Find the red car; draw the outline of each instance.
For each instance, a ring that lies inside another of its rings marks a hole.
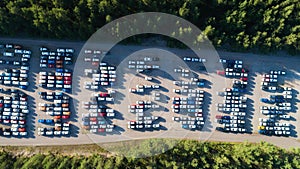
[[[216,115],[216,119],[221,119],[222,117],[222,115]]]
[[[92,62],[93,67],[94,66],[98,66],[99,64],[99,62]]]
[[[63,80],[67,81],[71,81],[73,79],[69,76],[63,78],[65,79]]]
[[[62,117],[60,116],[54,116],[54,119],[60,119]]]
[[[247,77],[241,77],[240,80],[245,81],[249,80],[248,79]]]
[[[66,85],[68,85],[72,84],[72,81],[64,81],[65,86]]]
[[[109,97],[109,94],[107,93],[99,93],[99,96],[102,97]]]
[[[242,69],[241,71],[242,73],[246,73],[248,71],[246,69]]]
[[[19,128],[18,131],[21,132],[25,132],[26,130],[26,128]]]
[[[48,68],[54,68],[56,66],[53,64],[48,64]]]
[[[0,103],[0,107],[2,108],[3,107],[3,103]]]
[[[221,70],[217,70],[217,74],[220,75],[224,75],[225,73],[225,71]]]
[[[64,115],[63,114],[62,119],[68,119],[70,117],[68,115]]]
[[[92,118],[91,116],[90,121],[97,121],[97,118],[93,117]]]
[[[105,117],[106,115],[106,113],[98,113],[98,116]]]
[[[99,127],[98,132],[105,132],[105,129],[101,128],[100,129]]]

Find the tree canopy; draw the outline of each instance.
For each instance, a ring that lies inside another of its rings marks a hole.
[[[162,154],[157,155],[144,158],[135,158],[120,156],[113,156],[109,157],[98,154],[94,154],[89,156],[75,155],[47,154],[36,154],[30,157],[22,155],[15,155],[9,152],[0,151],[0,165],[1,169],[37,169],[41,168],[46,169],[53,169],[78,168],[82,169],[105,168],[119,168],[123,169],[128,168],[194,168],[253,168],[300,168],[300,150],[296,149],[288,150],[277,147],[264,142],[254,144],[248,143],[228,143],[206,142],[201,142],[190,140],[183,140],[178,145]],[[146,146],[154,141],[146,140],[143,145]]]
[[[95,32],[99,28],[109,22],[122,16],[139,12],[162,12],[176,15],[185,18],[193,23],[206,33],[216,47],[233,50],[244,51],[261,51],[268,52],[282,50],[288,51],[292,53],[299,52],[300,48],[299,37],[300,39],[300,4],[298,0],[236,0],[232,1],[222,0],[175,0],[171,1],[165,0],[158,1],[154,0],[129,0],[125,1],[115,0],[75,0],[71,1],[63,0],[42,0],[38,1],[28,0],[2,0],[0,3],[0,33],[2,36],[51,38],[79,40],[85,40]]]

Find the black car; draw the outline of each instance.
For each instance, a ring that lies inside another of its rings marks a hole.
[[[39,96],[40,95],[44,96],[47,95],[47,92],[39,92]]]
[[[72,65],[73,64],[72,61],[65,61],[64,63],[67,65]]]
[[[22,62],[22,66],[29,66],[29,62]]]
[[[20,73],[20,70],[16,69],[12,69],[12,73]]]
[[[4,88],[3,91],[6,93],[10,94],[11,93],[11,89]]]
[[[6,73],[12,73],[12,69],[11,69],[5,68],[7,69],[4,69]]]
[[[48,58],[48,56],[43,56],[43,55],[40,57],[42,61],[44,59],[47,60]]]
[[[274,131],[270,130],[267,130],[263,133],[266,135],[274,135]]]
[[[69,100],[62,100],[62,103],[69,103]]]
[[[12,73],[12,77],[19,77],[20,76],[19,73]]]
[[[54,76],[56,74],[53,72],[48,72],[48,76]]]
[[[106,109],[108,107],[105,105],[99,105],[97,106],[101,109]]]
[[[240,120],[245,120],[245,116],[237,116],[237,119]]]

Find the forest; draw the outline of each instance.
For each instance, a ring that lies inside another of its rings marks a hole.
[[[39,153],[30,155],[16,155],[7,151],[0,151],[0,169],[7,169],[72,169],[70,168],[87,169],[102,168],[106,169],[115,168],[125,169],[140,168],[165,168],[163,169],[174,168],[216,168],[214,169],[223,168],[270,168],[282,168],[293,169],[300,168],[300,149],[292,149],[290,150],[279,148],[264,142],[254,144],[248,143],[229,143],[207,142],[201,142],[189,140],[183,140],[178,145],[162,154],[157,155],[144,158],[135,158],[120,156],[121,155],[106,156],[95,153],[88,156],[80,155],[66,155],[51,153]]]
[[[175,15],[186,19],[194,24],[204,32],[213,43],[216,48],[233,51],[269,52],[286,51],[292,54],[298,54],[300,50],[300,4],[298,0],[234,0],[230,1],[224,0],[139,0],[71,0],[41,0],[37,1],[31,0],[0,0],[0,35],[6,37],[22,37],[73,40],[86,40],[98,29],[117,18],[130,14],[141,12],[162,12]]]

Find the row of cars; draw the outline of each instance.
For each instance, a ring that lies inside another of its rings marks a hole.
[[[291,136],[291,124],[286,122],[279,122],[281,121],[285,121],[291,118],[288,112],[292,110],[292,103],[293,95],[292,88],[288,87],[282,87],[278,85],[279,77],[287,74],[285,71],[277,71],[273,70],[267,74],[263,74],[262,77],[261,88],[265,91],[274,93],[269,96],[269,98],[261,98],[260,101],[265,104],[260,107],[260,113],[268,117],[266,118],[260,118],[259,120],[258,133],[266,135],[287,136]]]
[[[1,59],[0,63],[4,63],[7,65],[13,65],[14,69],[8,67],[10,66],[5,66],[5,72],[0,73],[0,84],[8,86],[14,86],[18,87],[22,89],[27,89],[29,85],[28,79],[28,75],[30,67],[29,62],[30,62],[31,54],[32,54],[31,50],[23,49],[22,45],[12,44],[8,44],[4,45],[0,45],[4,47],[4,52],[2,53],[3,57],[3,59]]]
[[[21,136],[22,137],[27,136],[27,127],[26,125],[27,121],[27,117],[29,113],[28,102],[28,96],[24,93],[18,90],[12,89],[7,89],[5,90],[0,90],[6,94],[5,96],[0,96],[0,122],[5,125],[6,125],[10,126],[3,128],[0,132],[3,136],[12,136],[17,137]]]
[[[277,92],[283,91],[283,89],[280,85],[279,87],[278,80],[278,78],[281,76],[285,75],[287,73],[284,71],[269,71],[271,72],[267,74],[263,74],[262,76],[261,89],[268,92],[275,92],[279,91]]]
[[[40,136],[69,136],[70,134],[70,128],[71,124],[68,122],[64,122],[66,123],[56,123],[55,122],[54,127],[38,127],[37,129],[38,133],[36,133]]]
[[[181,87],[173,89],[173,92],[182,96],[176,96],[172,98],[172,112],[174,113],[178,113],[183,115],[187,115],[187,117],[181,116],[183,117],[173,116],[173,120],[180,123],[182,128],[187,129],[200,129],[203,127],[204,123],[203,113],[204,97],[205,99],[204,91],[198,89],[199,85],[196,83],[199,83],[199,79],[195,78],[191,78],[191,81],[175,81],[172,83],[176,85]]]
[[[143,60],[129,60],[128,63],[128,68],[131,69],[135,69],[138,73],[146,71],[146,70],[159,69],[160,67],[159,65],[151,64],[148,63],[151,62],[159,61],[159,58],[157,57],[144,57]]]
[[[144,93],[145,91],[145,90],[149,89],[153,89],[155,90],[160,88],[160,85],[156,84],[151,84],[153,85],[147,84],[139,84],[137,85],[136,86],[136,87],[131,88],[130,87],[129,92],[134,93]]]
[[[74,49],[70,48],[57,48],[56,51],[52,51],[50,50],[46,47],[41,47],[40,50],[41,54],[40,59],[40,68],[64,68],[64,65],[71,65],[73,64],[72,59],[74,55]]]
[[[56,72],[47,72],[45,71],[39,72],[39,86],[45,88],[54,89],[60,89],[65,92],[71,92],[72,84],[72,71],[68,69],[56,69]]]
[[[155,123],[155,121],[160,118],[156,116],[147,116],[145,112],[146,110],[153,109],[158,109],[161,107],[158,105],[153,103],[149,100],[140,100],[136,101],[136,104],[132,104],[128,106],[128,112],[130,113],[134,113],[136,116],[136,120],[132,120],[128,121],[128,125],[127,128],[132,129],[157,129],[160,127],[160,123]]]
[[[243,67],[243,62],[240,60],[232,60],[220,59],[219,62],[222,63],[225,68],[225,70],[219,70],[218,69],[217,74],[221,75],[225,75],[226,77],[243,78],[247,78],[248,76],[248,70]]]
[[[94,101],[92,102],[83,102],[83,108],[87,109],[89,111],[87,112],[82,114],[82,126],[85,130],[89,130],[90,133],[112,133],[115,126],[111,121],[110,118],[114,118],[115,116],[115,110],[106,106],[105,102]],[[93,96],[102,98],[111,97],[111,94],[105,93],[94,93]],[[109,92],[112,93],[114,92]]]
[[[116,74],[116,67],[114,66],[109,65],[105,62],[101,62],[99,66],[99,70],[94,71],[93,69],[85,69],[85,75],[92,78],[92,81],[87,81],[84,83],[84,87],[87,89],[96,90],[100,89],[101,86],[111,86],[116,80],[117,75]]]
[[[39,103],[39,110],[43,112],[47,115],[51,116],[52,117],[47,119],[43,118],[38,119],[38,123],[43,126],[46,125],[55,126],[53,127],[39,127],[38,130],[38,135],[45,136],[66,136],[70,134],[70,124],[68,120],[69,119],[71,114],[70,103],[70,97],[62,92],[55,92],[49,91],[47,92],[39,92],[39,94],[40,98],[48,102],[46,103]]]
[[[225,68],[225,76],[227,77],[240,78],[238,79],[233,79],[232,87],[228,88],[225,88],[223,92],[218,92],[218,95],[224,97],[223,103],[219,103],[215,106],[217,106],[217,111],[224,113],[225,114],[220,114],[215,117],[217,123],[221,124],[221,126],[217,127],[216,126],[216,130],[224,132],[244,133],[247,132],[246,123],[247,97],[242,94],[246,92],[246,90],[248,83],[248,70],[243,67],[243,62],[239,60],[230,60],[220,59],[220,63],[222,63]],[[218,74],[222,74],[219,70]]]
[[[160,125],[158,121],[159,117],[158,116],[148,115],[150,110],[154,110],[154,111],[160,108],[160,106],[159,105],[154,103],[156,101],[160,101],[161,99],[161,95],[159,91],[161,87],[160,85],[156,84],[152,84],[148,83],[150,84],[138,84],[134,87],[129,88],[129,92],[132,93],[137,93],[142,94],[147,90],[153,90],[151,99],[152,98],[154,102],[148,100],[137,100],[134,104],[128,105],[128,112],[131,113],[135,114],[136,118],[135,120],[129,120],[127,123],[127,128],[129,129],[138,130],[142,130],[140,129],[146,130],[159,129]],[[145,57],[141,60],[129,60],[128,63],[128,68],[131,69],[135,69],[137,73],[144,72],[148,72],[151,70],[155,69],[159,69],[161,67],[158,65],[150,63],[159,61],[159,57],[152,57],[146,56],[148,57]],[[143,78],[147,81],[151,81],[154,79],[150,76],[146,76]]]
[[[82,128],[90,133],[95,134],[113,134],[115,127],[114,123],[110,120],[116,116],[115,110],[106,105],[109,103],[113,103],[116,90],[111,89],[106,92],[95,92],[91,94],[90,101],[84,101],[82,104],[83,108],[87,111],[82,113]],[[116,67],[109,64],[105,62],[101,62],[99,56],[108,54],[107,52],[99,50],[95,50],[85,49],[84,52],[85,56],[84,61],[87,62],[91,62],[94,68],[85,69],[84,72],[85,76],[91,78],[91,81],[84,81],[84,89],[96,90],[96,91],[112,85],[116,80]]]
[[[206,79],[195,78],[191,78],[191,80],[189,81],[173,81],[173,84],[179,86],[180,86],[184,89],[188,89],[190,87],[188,86],[200,87],[204,87],[206,82]]]
[[[65,68],[69,65],[73,65],[72,61],[75,53],[74,49],[70,48],[58,48],[53,51],[46,47],[40,47],[40,68],[46,69],[44,68],[54,69],[54,71],[43,71],[39,72],[39,78],[38,82],[40,87],[46,88],[52,90],[59,89],[63,92],[46,91],[39,92],[39,97],[47,102],[39,102],[39,109],[43,114],[40,116],[51,116],[48,118],[42,118],[38,119],[39,126],[37,132],[38,130],[38,135],[51,137],[52,136],[60,137],[61,136],[69,136],[71,131],[70,129],[71,125],[69,121],[71,114],[70,100],[71,98],[67,95],[64,92],[70,93],[72,88],[72,70]]]
[[[115,94],[115,90],[110,90],[106,93],[104,92],[100,92],[92,93],[91,96],[91,102],[83,102],[83,108],[87,109],[87,112],[83,113],[82,116],[82,125],[83,129],[87,130],[91,133],[95,134],[99,134],[112,133],[114,129],[115,125],[113,123],[110,119],[115,117],[116,114],[114,109],[110,108],[106,105],[107,102],[111,102],[114,101],[113,95]]]
[[[18,87],[22,89],[27,89],[29,85],[28,78],[28,70],[21,69],[13,69],[7,68],[1,73],[0,78],[0,83],[1,85],[12,86]]]

